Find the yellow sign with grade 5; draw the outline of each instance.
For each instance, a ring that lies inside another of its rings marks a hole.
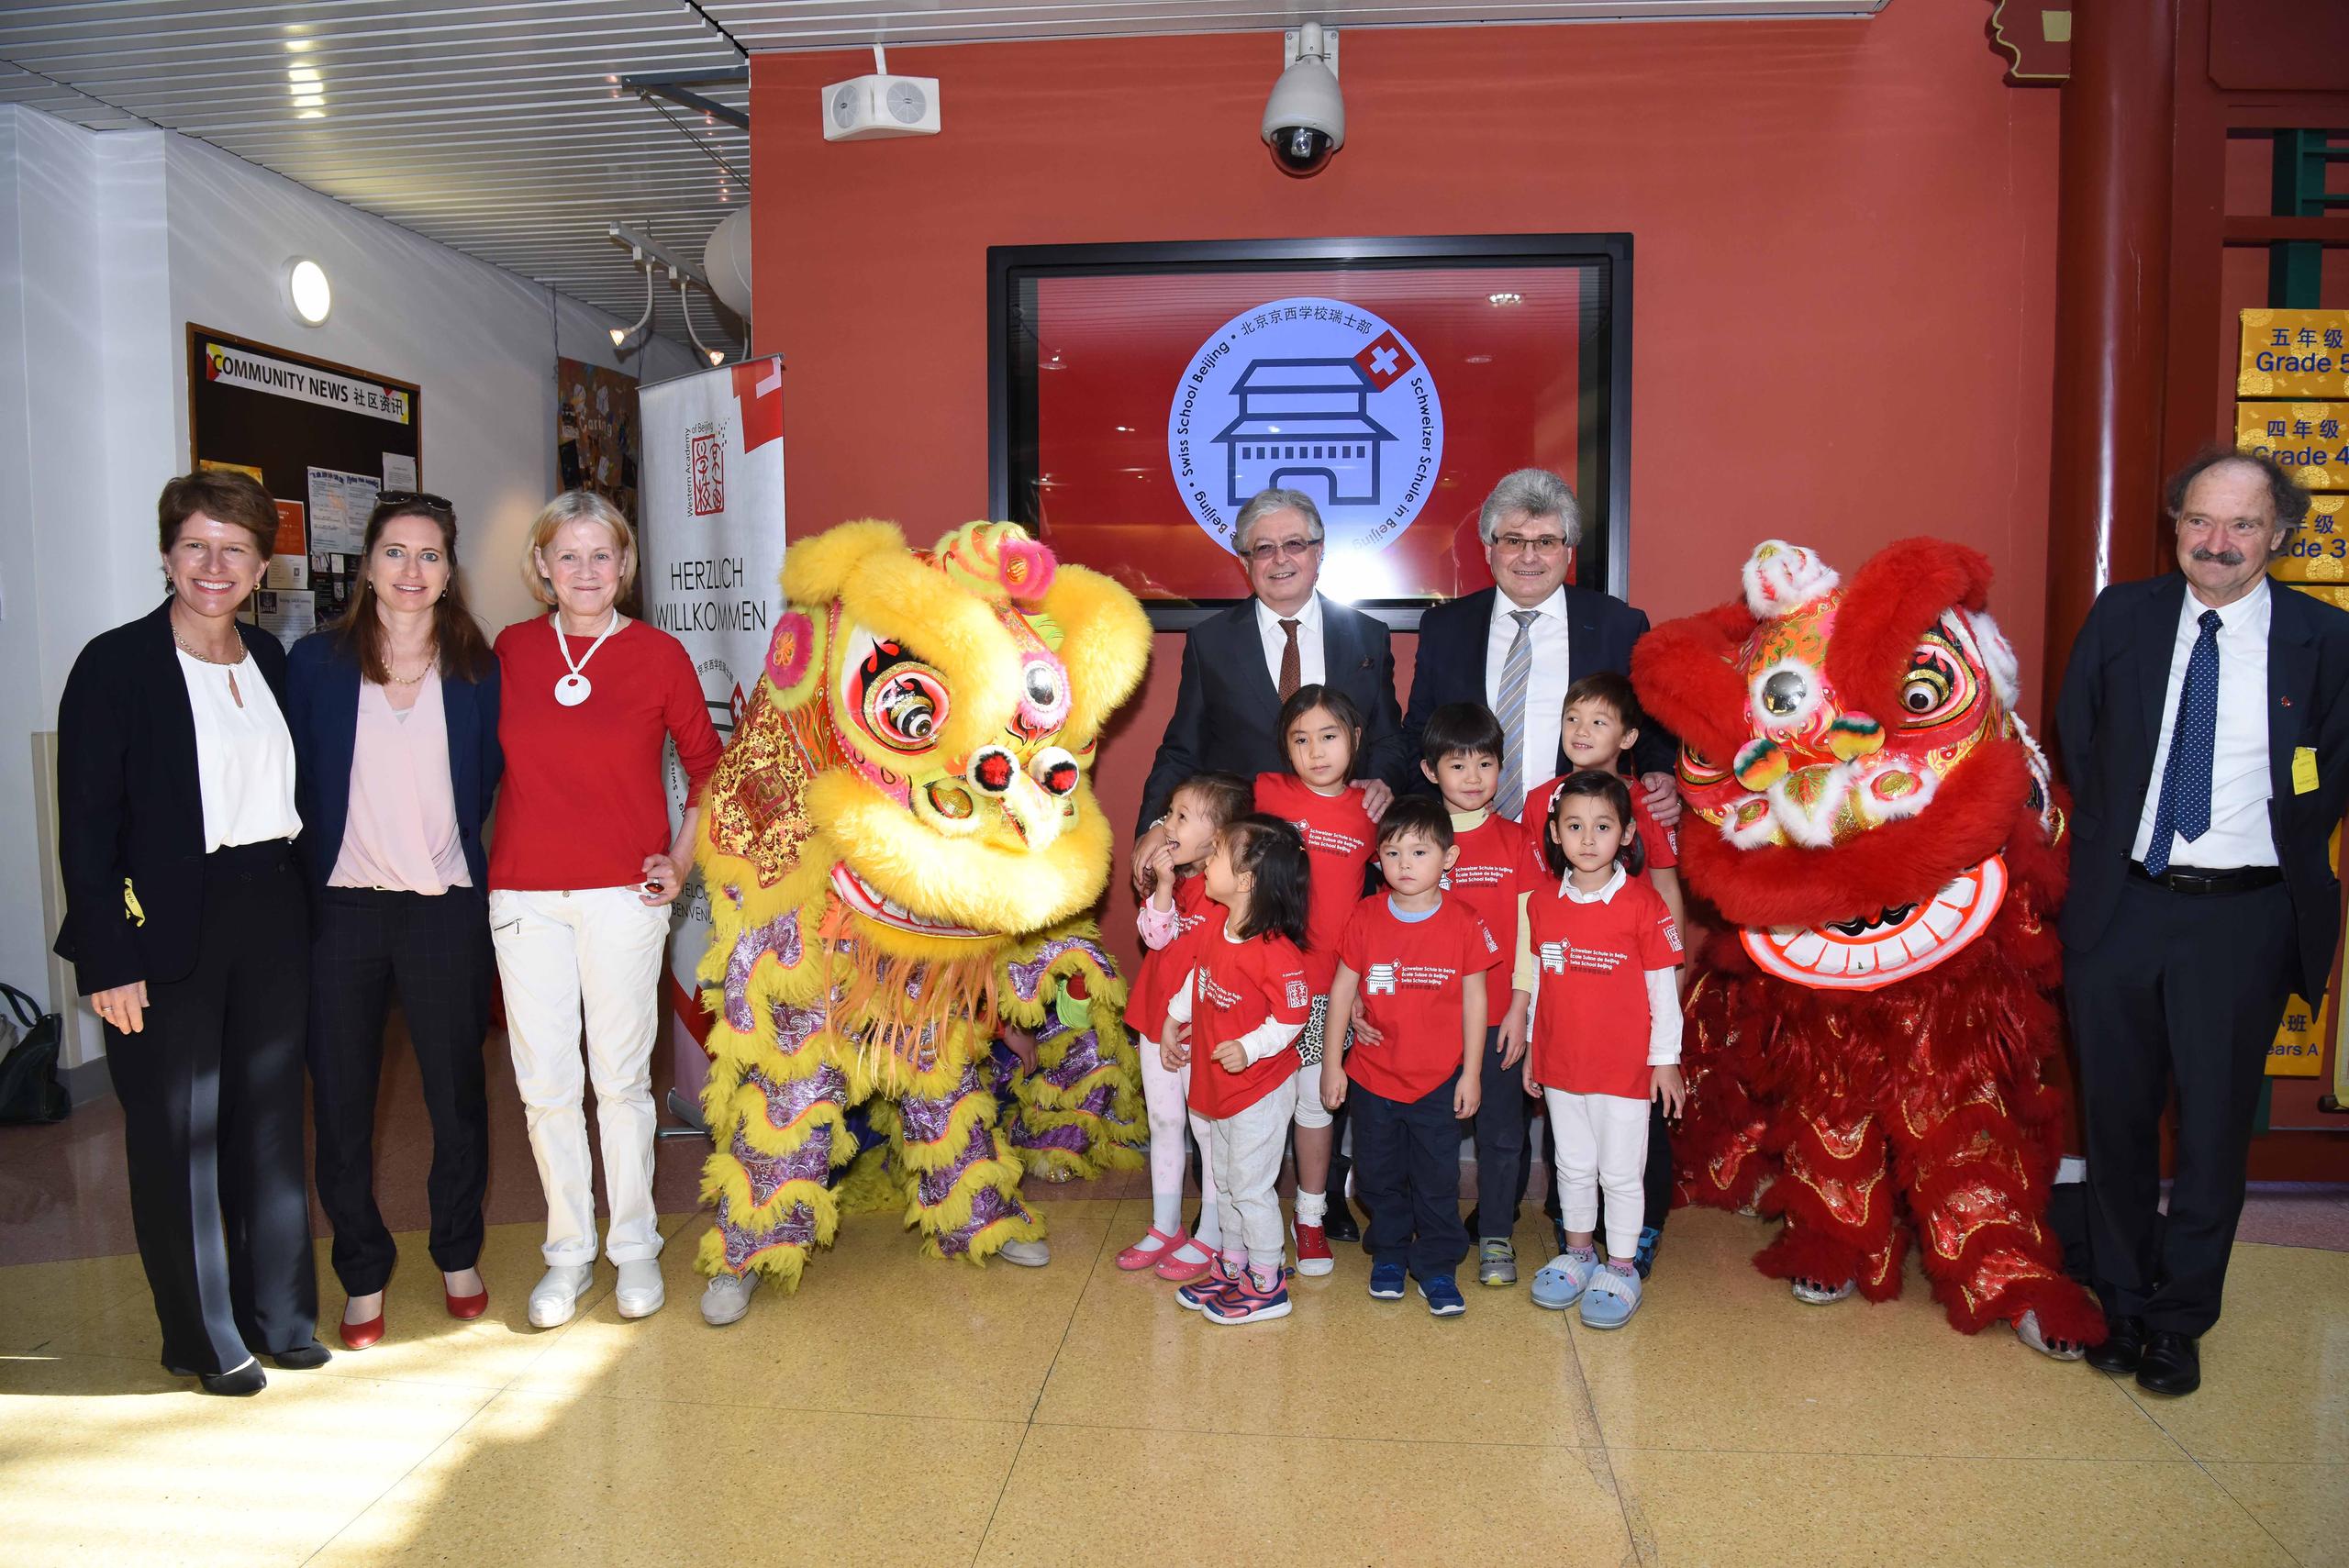
[[[2236,395],[2240,398],[2349,398],[2349,310],[2253,308],[2241,311],[2240,361]]]

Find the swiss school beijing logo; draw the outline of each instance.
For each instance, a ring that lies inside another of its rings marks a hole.
[[[1168,446],[1172,473],[1187,508],[1200,527],[1230,550],[1233,518],[1252,495],[1273,485],[1298,490],[1313,498],[1323,518],[1330,558],[1371,555],[1386,549],[1416,519],[1434,487],[1442,455],[1442,413],[1433,377],[1408,339],[1393,326],[1360,306],[1309,295],[1274,301],[1238,315],[1210,336],[1186,367],[1169,408]]]
[[[724,447],[726,432],[723,427],[702,425],[688,429],[690,445],[688,471],[690,514],[696,517],[721,514],[725,509]]]

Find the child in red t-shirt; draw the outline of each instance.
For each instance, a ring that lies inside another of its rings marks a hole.
[[[1571,684],[1562,705],[1561,746],[1573,770],[1593,769],[1613,774],[1622,770],[1644,722],[1631,682],[1620,673],[1601,671],[1584,677]],[[1676,831],[1659,824],[1636,782],[1629,787],[1636,847],[1626,855],[1626,868],[1634,877],[1642,874],[1664,902],[1678,929],[1687,930],[1685,908],[1677,871]],[[1669,1126],[1660,1106],[1652,1106],[1643,1187],[1646,1196],[1635,1267],[1643,1279],[1649,1276],[1669,1214],[1675,1176]],[[1531,828],[1531,881],[1542,882],[1540,824],[1545,821],[1560,781],[1553,781],[1534,790],[1525,802],[1523,821]]]
[[[1465,1310],[1454,1274],[1468,1240],[1458,1212],[1459,1119],[1475,1116],[1480,1100],[1486,1024],[1486,973],[1502,951],[1464,896],[1446,895],[1441,881],[1459,858],[1448,814],[1439,803],[1412,795],[1394,801],[1377,826],[1378,854],[1386,889],[1359,901],[1343,932],[1329,1005],[1330,1045],[1320,1068],[1320,1098],[1331,1106],[1351,1103],[1355,1187],[1370,1215],[1364,1245],[1374,1260],[1368,1291],[1378,1299],[1400,1299],[1408,1270],[1434,1317],[1455,1316]],[[1348,1024],[1362,1021],[1348,1044]]]
[[[1336,1136],[1332,1115],[1319,1095],[1329,991],[1338,965],[1338,945],[1354,906],[1364,892],[1365,869],[1373,853],[1374,826],[1360,792],[1350,782],[1363,727],[1359,708],[1345,693],[1334,687],[1314,684],[1300,687],[1281,709],[1278,730],[1292,772],[1259,774],[1253,784],[1256,810],[1293,823],[1303,840],[1311,873],[1305,951],[1311,1010],[1299,1048],[1300,1063],[1295,1095],[1296,1187],[1295,1218],[1297,1271],[1308,1276],[1328,1274],[1334,1266],[1324,1229],[1327,1209],[1326,1188]]]
[[[1170,995],[1161,1046],[1162,1066],[1179,1073],[1197,1054],[1204,1058],[1189,1081],[1190,1108],[1206,1121],[1223,1249],[1208,1276],[1179,1287],[1177,1300],[1219,1324],[1286,1317],[1290,1310],[1276,1182],[1295,1098],[1297,1040],[1308,1015],[1308,991],[1298,940],[1305,934],[1308,872],[1304,847],[1291,824],[1253,813],[1224,827],[1201,874],[1205,893],[1230,913],[1222,925],[1204,927],[1193,949],[1193,969]]]
[[[1586,769],[1560,783],[1545,828],[1545,863],[1559,883],[1528,894],[1518,927],[1516,982],[1531,992],[1531,1042],[1524,1070],[1525,1092],[1542,1096],[1548,1111],[1566,1246],[1537,1276],[1531,1292],[1537,1305],[1562,1309],[1580,1299],[1586,1327],[1620,1328],[1639,1307],[1642,1283],[1635,1268],[1651,1098],[1677,1117],[1685,1096],[1679,1067],[1681,1019],[1675,973],[1683,957],[1675,923],[1657,892],[1620,864],[1631,807],[1630,790],[1614,773]],[[1607,1261],[1601,1265],[1593,1247],[1601,1188],[1609,1199]]]
[[[1499,787],[1505,738],[1501,725],[1481,703],[1440,706],[1431,714],[1422,736],[1421,773],[1435,785],[1448,812],[1456,857],[1443,879],[1443,887],[1467,905],[1503,944],[1512,940],[1522,887],[1547,883],[1546,875],[1527,880],[1531,846],[1522,826],[1491,809]],[[1479,1284],[1510,1287],[1519,1280],[1512,1239],[1517,1200],[1524,1193],[1527,1147],[1533,1112],[1520,1090],[1528,996],[1512,989],[1511,950],[1503,946],[1486,973],[1488,1028],[1481,1058],[1483,1077],[1474,1129],[1478,1200],[1475,1211]]]
[[[1152,890],[1137,910],[1137,929],[1146,950],[1130,994],[1124,1021],[1145,1041],[1155,1042],[1163,1033],[1169,993],[1191,972],[1197,934],[1226,913],[1208,897],[1200,873],[1224,825],[1252,809],[1250,785],[1235,774],[1202,773],[1179,784],[1169,800],[1165,840],[1149,864]],[[1188,1129],[1206,1150],[1205,1122],[1188,1116],[1189,1066],[1169,1073],[1153,1046],[1140,1051],[1143,1095],[1151,1131],[1150,1156],[1153,1219],[1144,1238],[1119,1252],[1117,1267],[1130,1272],[1150,1269],[1169,1281],[1187,1283],[1206,1273],[1220,1241],[1212,1169],[1202,1162],[1200,1218],[1197,1236],[1186,1235],[1180,1222]]]

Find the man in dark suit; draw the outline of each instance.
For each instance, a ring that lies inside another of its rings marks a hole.
[[[2087,1359],[2158,1394],[2185,1395],[2199,1385],[2198,1338],[2218,1319],[2268,1047],[2288,993],[2321,995],[2338,931],[2338,892],[2326,845],[2349,800],[2349,615],[2267,581],[2267,566],[2308,513],[2309,498],[2272,460],[2221,450],[2189,463],[2165,492],[2182,574],[2110,586],[2099,597],[2072,650],[2056,712],[2060,751],[2074,795],[2071,890],[2060,923],[2087,1138],[2093,1265],[2110,1336]],[[2174,1084],[2178,1106],[2176,1170],[2165,1225],[2156,1238],[2161,1114]]]
[[[1366,717],[1354,770],[1372,816],[1381,815],[1395,785],[1408,776],[1394,687],[1388,628],[1377,619],[1320,596],[1316,590],[1323,552],[1324,528],[1314,502],[1301,492],[1275,487],[1252,496],[1235,518],[1234,539],[1252,596],[1197,625],[1186,638],[1176,705],[1145,784],[1133,860],[1137,879],[1161,840],[1154,828],[1175,788],[1194,773],[1219,770],[1247,778],[1286,767],[1281,740],[1275,732],[1281,704],[1300,685],[1324,684],[1346,692]]]
[[[1558,735],[1564,694],[1573,681],[1600,669],[1628,674],[1631,646],[1650,627],[1646,615],[1606,595],[1565,584],[1568,563],[1581,535],[1579,505],[1566,482],[1549,471],[1531,467],[1501,479],[1480,510],[1479,528],[1496,585],[1430,609],[1422,616],[1409,707],[1402,727],[1405,756],[1416,762],[1429,716],[1446,703],[1482,703],[1501,721],[1505,741],[1497,813],[1515,818],[1528,794],[1564,770]],[[1673,779],[1678,743],[1667,731],[1649,721],[1633,749],[1633,761],[1651,809],[1662,827],[1676,824],[1680,807]]]

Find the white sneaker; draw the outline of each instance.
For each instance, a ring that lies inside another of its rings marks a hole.
[[[1014,1240],[1006,1242],[999,1251],[999,1255],[1008,1262],[1025,1268],[1040,1268],[1049,1264],[1051,1254],[1048,1242],[1042,1240]]]
[[[747,1314],[751,1298],[760,1284],[760,1275],[754,1270],[739,1276],[721,1273],[710,1279],[701,1297],[699,1308],[705,1322],[713,1327],[724,1327],[739,1321]]]
[[[593,1265],[551,1266],[529,1296],[528,1318],[532,1326],[542,1329],[559,1327],[568,1322],[574,1313],[579,1296],[593,1280]]]
[[[657,1257],[628,1261],[618,1264],[618,1280],[615,1299],[620,1317],[632,1319],[648,1317],[659,1311],[665,1303],[665,1294]]]

